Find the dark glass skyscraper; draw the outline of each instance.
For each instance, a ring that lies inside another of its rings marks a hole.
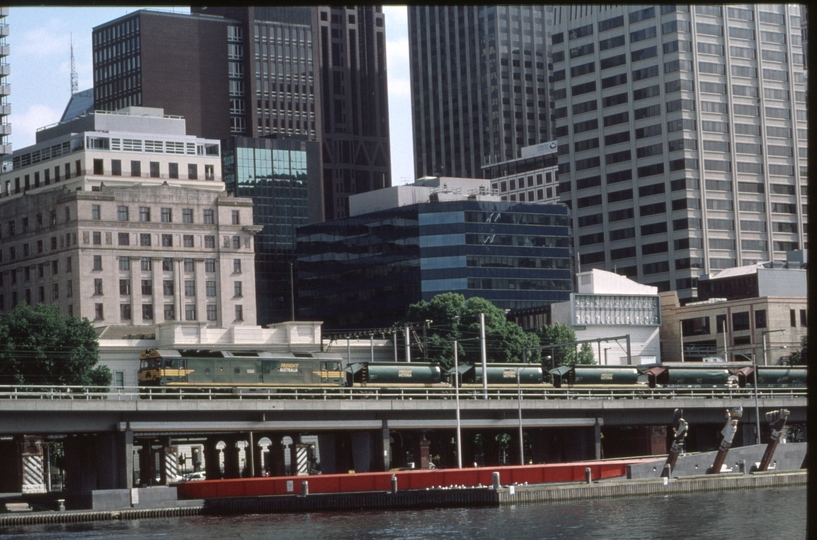
[[[524,308],[568,300],[572,289],[567,206],[559,204],[546,205],[484,200],[453,200],[406,205],[300,228],[298,232],[298,269],[300,317],[310,320],[322,320],[326,329],[341,329],[386,327],[402,318],[410,304],[447,292],[488,299],[500,308]]]
[[[257,321],[260,326],[292,319],[293,301],[291,292],[294,287],[291,277],[294,258],[296,228],[307,224],[322,212],[319,144],[307,140],[235,137],[224,141],[222,149],[224,181],[230,194],[253,199],[253,223],[264,228],[255,237],[256,254],[255,265],[257,308]]]
[[[548,46],[553,6],[429,6],[408,6],[415,172],[417,177],[430,175],[481,178],[483,165],[519,158],[521,147],[549,141]]]

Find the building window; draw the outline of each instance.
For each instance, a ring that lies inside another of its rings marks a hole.
[[[212,273],[216,272],[216,260],[214,259],[208,259],[206,260],[205,261],[205,272]]]
[[[73,283],[70,279],[66,284],[66,297],[70,299],[73,295]]]
[[[129,295],[130,293],[130,279],[120,279],[119,282],[119,291],[120,295]]]
[[[163,294],[166,296],[173,296],[174,294],[174,281],[172,280],[164,280],[163,283]]]
[[[129,320],[132,318],[131,311],[131,304],[121,304],[120,307],[120,319],[123,320]]]
[[[234,296],[237,297],[241,297],[242,295],[242,282],[240,281],[235,281],[234,284]]]
[[[53,285],[52,283],[52,300],[58,300],[59,298],[59,285],[58,283],[54,283]],[[13,303],[16,305],[16,299]],[[12,276],[16,275],[12,272]]]
[[[161,222],[165,223],[169,223],[172,222],[172,209],[170,208],[161,208]]]
[[[145,320],[152,320],[153,318],[153,305],[151,304],[143,304],[142,307],[142,319]]]
[[[803,327],[807,327],[807,312],[805,309],[801,309],[800,312],[800,326]]]
[[[206,296],[211,297],[212,297],[216,296],[216,281],[206,281]]]
[[[101,218],[101,210],[100,205],[95,204],[93,205],[92,206],[92,220],[100,220]]]
[[[117,219],[120,221],[129,221],[129,210],[127,206],[118,206],[117,209]]]
[[[194,270],[194,259],[190,258],[185,258],[183,264],[185,273],[186,272],[193,272]]]
[[[172,163],[172,162],[168,164],[168,166],[169,178],[174,179],[179,179],[178,163]]]
[[[241,245],[240,238],[239,236],[233,236],[232,239],[232,245],[233,249],[240,249]]]
[[[151,235],[147,233],[141,233],[140,236],[140,246],[151,246]]]
[[[733,331],[741,331],[750,329],[749,318],[749,313],[747,312],[732,313],[732,326]]]
[[[103,161],[102,159],[93,159],[93,174],[96,175],[100,175],[104,174]]]
[[[240,212],[237,210],[232,210],[231,212],[232,224],[236,225],[240,224]]]
[[[217,320],[217,306],[212,304],[208,304],[206,308],[207,312],[207,320],[209,321],[213,321]]]
[[[95,320],[103,320],[104,318],[103,304],[101,303],[96,303],[95,306]]]
[[[173,269],[173,259],[171,258],[167,258],[167,257],[162,259],[162,271],[172,271]]]
[[[793,328],[797,326],[796,311],[797,310],[791,309],[790,312],[790,326]]]
[[[165,304],[164,307],[164,319],[169,321],[171,320],[175,320],[175,306],[172,304]]]
[[[140,207],[139,209],[140,217],[140,221],[143,222],[149,222],[151,221],[150,212],[150,208],[148,207]]]
[[[149,257],[142,257],[141,260],[141,270],[144,271],[151,271],[152,269],[152,259]]]
[[[233,262],[233,273],[241,273],[241,259],[234,259]]]
[[[92,241],[93,245],[101,245],[101,232],[97,231],[93,231],[92,234]]]
[[[131,176],[134,177],[141,177],[141,162],[137,160],[133,160],[132,162],[131,160]]]
[[[170,234],[162,234],[161,237],[161,243],[162,247],[172,247],[173,244],[172,239],[172,235]]]
[[[184,284],[185,288],[185,296],[190,297],[196,296],[195,295],[195,280],[185,280]]]
[[[185,305],[185,320],[191,321],[196,319],[196,314],[195,305],[191,304],[187,304],[189,305]]]
[[[205,179],[208,180],[213,180],[215,179],[214,170],[214,165],[205,165]]]
[[[94,279],[94,295],[103,295],[103,280],[99,278],[95,278],[97,279]]]
[[[188,164],[188,179],[197,179],[197,164]]]
[[[193,235],[184,235],[183,238],[183,246],[187,248],[191,248],[194,247]]]
[[[766,310],[755,310],[755,328],[767,328],[767,314]]]
[[[205,225],[206,224],[213,224],[215,223],[214,218],[214,210],[210,209],[205,209],[203,215]]]
[[[115,373],[115,388],[120,389],[124,389],[124,372],[118,371],[116,372]]]
[[[118,233],[118,244],[121,246],[125,246],[129,245],[129,233]]]
[[[121,176],[122,172],[121,164],[121,160],[114,159],[111,163],[112,167],[111,174],[114,176]]]
[[[102,259],[101,255],[94,255],[93,258],[93,270],[97,271],[101,271],[102,269]]]
[[[204,237],[204,240],[205,248],[215,248],[215,237],[211,235],[209,235]]]
[[[141,281],[141,294],[144,295],[152,295],[152,280],[150,279],[144,279],[142,280]]]
[[[183,222],[184,223],[193,223],[193,209],[187,208],[182,210]]]
[[[150,165],[150,177],[153,178],[159,178],[160,176],[160,166],[159,162],[150,162],[149,167]]]
[[[235,320],[238,321],[243,321],[243,306],[239,305],[235,305]]]
[[[127,257],[121,257],[118,259],[119,265],[119,270],[122,271],[129,271],[130,269],[130,259]]]

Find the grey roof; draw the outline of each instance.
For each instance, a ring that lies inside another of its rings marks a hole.
[[[94,99],[93,94],[93,88],[84,90],[72,95],[60,120],[62,122],[75,118],[83,114],[93,112]]]

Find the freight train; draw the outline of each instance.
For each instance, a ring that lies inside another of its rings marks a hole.
[[[457,383],[461,388],[481,387],[483,379],[482,366],[464,363],[456,370],[446,370],[437,362],[359,362],[343,367],[343,358],[335,353],[280,353],[248,351],[237,352],[198,350],[152,349],[140,355],[139,385],[145,387],[203,387],[226,388],[313,387],[450,387]],[[511,387],[608,388],[753,387],[755,374],[751,365],[723,366],[685,363],[644,366],[612,366],[590,365],[561,366],[546,372],[540,364],[524,363],[488,363],[487,368],[487,385],[493,388]],[[758,366],[758,387],[806,387],[807,370],[805,366]]]

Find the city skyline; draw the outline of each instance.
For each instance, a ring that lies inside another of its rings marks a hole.
[[[58,122],[71,96],[71,64],[70,49],[72,41],[78,80],[78,90],[82,91],[92,87],[92,63],[91,30],[95,27],[139,9],[158,9],[166,12],[189,13],[188,7],[136,8],[21,8],[13,7],[7,18],[11,31],[7,40],[11,51],[9,58],[12,68],[10,77],[12,112],[10,119],[12,125],[11,148],[17,150],[34,144],[36,132],[39,128]],[[414,181],[413,150],[409,85],[407,11],[405,6],[384,6],[383,10],[386,18],[386,40],[391,148],[392,179],[394,186]]]

